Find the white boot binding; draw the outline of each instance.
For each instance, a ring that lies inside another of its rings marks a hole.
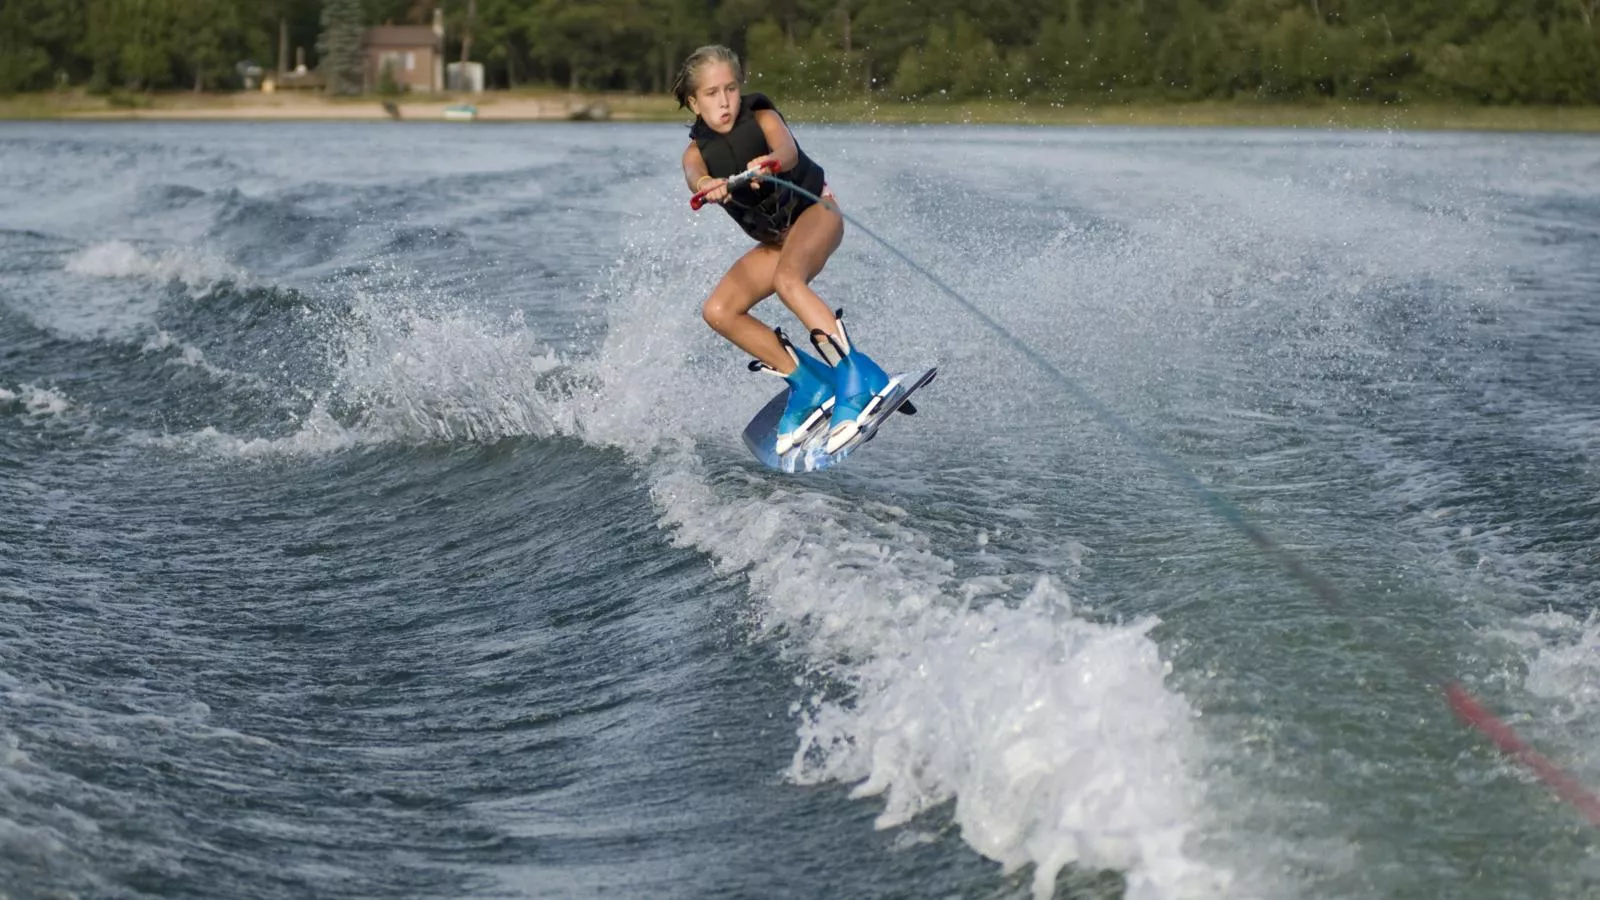
[[[784,415],[779,420],[774,450],[780,457],[805,444],[829,421],[834,407],[833,374],[825,363],[797,350],[781,329],[774,328],[778,341],[794,363],[794,369],[787,375],[756,359],[749,364],[751,372],[761,372],[784,378],[791,388]]]
[[[824,451],[830,454],[840,451],[859,435],[862,427],[872,422],[882,407],[900,386],[900,379],[890,377],[869,357],[851,344],[843,319],[843,309],[835,311],[835,334],[818,329],[811,330],[811,341],[825,362],[833,367],[836,400]]]

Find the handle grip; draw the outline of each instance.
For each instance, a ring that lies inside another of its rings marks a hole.
[[[778,161],[769,159],[763,161],[759,168],[751,169],[735,174],[725,180],[725,186],[731,190],[765,173],[770,172],[774,173],[778,171]],[[689,203],[692,210],[698,211],[705,204],[705,195],[716,188],[714,187],[705,191],[698,192],[691,197]]]

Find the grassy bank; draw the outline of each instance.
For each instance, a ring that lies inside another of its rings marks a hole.
[[[1392,105],[1351,103],[1285,104],[1245,101],[1177,103],[1148,102],[1108,105],[973,102],[957,103],[884,103],[861,101],[785,102],[786,114],[803,121],[860,122],[934,124],[940,123],[1200,127],[1341,128],[1370,129],[1600,132],[1600,107],[1496,107],[1425,104]]]
[[[1387,105],[1358,103],[1280,104],[1251,101],[1093,105],[1062,103],[980,101],[962,102],[897,102],[862,98],[830,101],[784,100],[785,113],[799,122],[906,124],[959,124],[1246,127],[1600,132],[1600,107],[1495,107],[1428,104]],[[378,120],[391,118],[379,98],[333,99],[317,94],[198,94],[186,92],[92,96],[82,92],[55,92],[0,97],[0,119]],[[578,111],[601,103],[615,121],[686,121],[671,96],[518,90],[494,92],[472,97],[412,95],[397,100],[402,120],[438,121],[446,104],[473,102],[482,121],[565,120]]]

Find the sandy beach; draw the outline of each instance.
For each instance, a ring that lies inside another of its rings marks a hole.
[[[78,104],[64,106],[56,114],[64,117],[98,119],[218,120],[359,120],[444,121],[450,107],[472,106],[476,121],[548,121],[578,119],[657,119],[670,112],[671,106],[654,97],[595,97],[578,94],[523,95],[517,94],[487,94],[455,97],[335,99],[312,93],[240,93],[226,94],[163,94],[137,97],[132,104],[98,103],[99,108],[76,108]]]

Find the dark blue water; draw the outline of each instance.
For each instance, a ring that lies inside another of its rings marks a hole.
[[[847,211],[934,271],[1122,419],[1112,427],[858,229],[816,286],[851,315],[853,337],[890,368],[942,367],[914,419],[901,418],[837,472],[774,476],[748,460],[737,433],[773,389],[698,320],[698,303],[745,245],[720,213],[691,214],[675,167],[685,136],[677,126],[105,125],[0,125],[0,764],[0,898],[1600,897],[1600,843],[1585,821],[1449,713],[1437,683],[1457,678],[1547,755],[1593,785],[1600,772],[1600,139],[1576,136],[801,126]],[[1145,452],[1167,453],[1329,581],[1335,603],[1266,557]]]

